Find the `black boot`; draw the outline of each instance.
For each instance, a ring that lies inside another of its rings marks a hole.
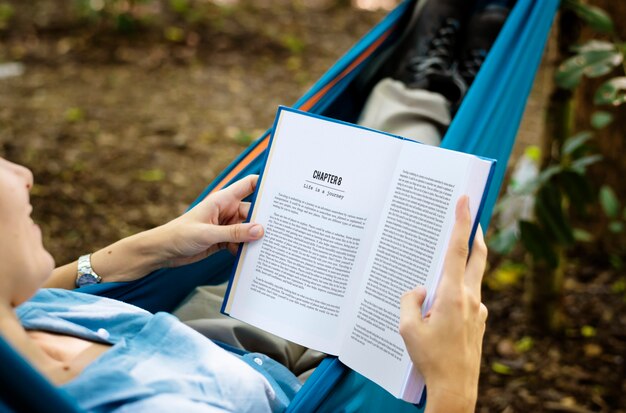
[[[511,10],[507,7],[493,4],[487,6],[482,10],[473,15],[467,25],[466,40],[462,48],[457,69],[458,73],[468,88],[473,82],[488,53],[496,39]]]
[[[441,78],[449,77],[452,64],[458,52],[458,39],[462,25],[473,5],[474,0],[429,0],[423,7],[399,48],[393,63],[397,64],[393,77],[403,82],[410,88],[430,89],[431,82]]]

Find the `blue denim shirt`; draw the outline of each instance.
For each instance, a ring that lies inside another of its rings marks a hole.
[[[17,313],[24,327],[29,330],[39,330],[63,334],[112,345],[112,347],[87,366],[79,376],[62,386],[86,411],[145,412],[267,412],[284,410],[300,387],[298,380],[283,366],[266,356],[258,353],[236,353],[227,351],[180,322],[172,315],[165,313],[152,314],[134,306],[114,300],[66,290],[47,289],[40,291],[29,301],[18,307]]]

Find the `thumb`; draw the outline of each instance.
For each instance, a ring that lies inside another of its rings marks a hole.
[[[248,223],[240,223],[242,224],[224,225],[220,225],[214,226],[214,243],[218,243],[231,242],[235,243],[253,241],[261,238],[264,232],[263,228],[260,224]]]
[[[407,292],[401,297],[400,310],[400,331],[401,335],[412,334],[413,331],[420,328],[423,322],[422,313],[421,309],[426,297],[426,289],[421,286]]]

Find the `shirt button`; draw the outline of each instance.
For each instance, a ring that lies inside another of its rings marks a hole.
[[[105,340],[108,340],[110,336],[110,334],[107,330],[103,328],[99,328],[96,333],[99,337]]]
[[[253,360],[254,362],[260,366],[262,366],[263,362],[261,358],[257,357],[256,356]]]

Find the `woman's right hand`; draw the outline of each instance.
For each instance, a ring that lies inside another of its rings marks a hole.
[[[471,254],[468,260],[471,223],[467,195],[459,199],[456,208],[456,220],[444,264],[444,269],[433,305],[425,317],[422,317],[421,307],[426,297],[426,291],[422,286],[404,294],[401,300],[400,333],[403,338],[409,354],[414,364],[424,377],[428,391],[426,412],[473,412],[476,404],[483,338],[487,316],[487,309],[481,302],[481,283],[486,264],[487,250],[480,227],[476,233]]]

